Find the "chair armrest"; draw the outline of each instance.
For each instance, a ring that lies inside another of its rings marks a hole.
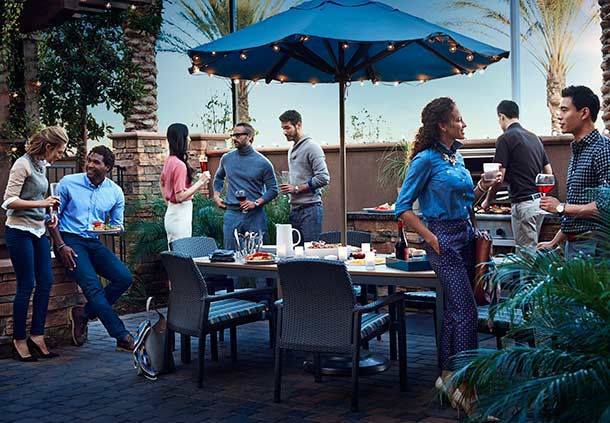
[[[236,298],[247,299],[260,296],[269,294],[273,295],[275,292],[275,288],[248,288],[244,289],[240,289],[236,291],[220,295],[210,296],[206,297],[206,302],[210,303],[223,300]]]
[[[274,302],[274,306],[279,310],[279,309],[283,308],[283,299],[279,299]]]
[[[402,293],[396,293],[389,296],[381,297],[375,301],[364,306],[356,306],[354,309],[354,313],[364,314],[368,313],[373,312],[386,305],[392,304],[401,301],[405,299]]]

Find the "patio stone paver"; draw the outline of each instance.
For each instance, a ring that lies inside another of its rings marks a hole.
[[[115,352],[115,341],[108,337],[100,322],[92,322],[89,327],[89,341],[82,347],[65,347],[55,350],[62,355],[56,359],[34,363],[23,363],[12,360],[0,360],[0,420],[4,422],[42,421],[47,422],[86,421],[90,423],[116,421],[127,422],[191,422],[195,421],[226,422],[386,422],[447,423],[460,421],[455,411],[438,403],[434,398],[433,384],[436,377],[436,355],[430,315],[413,314],[407,319],[409,391],[401,393],[398,386],[397,362],[381,374],[360,378],[360,413],[350,413],[349,408],[351,385],[349,377],[324,377],[321,384],[314,383],[313,376],[302,372],[301,365],[305,354],[294,352],[285,354],[281,404],[273,403],[273,355],[268,345],[268,326],[263,321],[238,328],[238,363],[231,363],[228,340],[220,344],[219,362],[206,361],[206,378],[203,389],[197,389],[194,375],[195,361],[187,365],[181,364],[179,349],[175,352],[177,371],[160,377],[157,381],[149,381],[135,374],[130,353]],[[385,336],[382,341],[371,341],[371,350],[388,356],[389,352],[388,340]],[[132,332],[144,318],[143,312],[122,317]],[[194,338],[192,348],[194,358],[197,342]],[[486,344],[493,346],[493,340],[486,340]]]

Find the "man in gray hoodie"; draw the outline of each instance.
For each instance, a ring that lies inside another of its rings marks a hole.
[[[330,183],[330,178],[322,148],[309,137],[304,135],[302,129],[302,119],[300,113],[294,110],[287,110],[279,118],[283,132],[287,140],[295,143],[288,150],[289,181],[284,181],[280,186],[280,191],[284,194],[290,194],[290,201],[291,205],[290,220],[291,225],[300,231],[302,242],[317,241],[322,230],[323,208],[322,204],[321,189]]]

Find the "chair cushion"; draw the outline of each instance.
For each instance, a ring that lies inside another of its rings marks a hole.
[[[211,303],[208,320],[208,325],[213,325],[230,320],[245,316],[263,312],[266,309],[264,304],[257,303],[250,301],[238,299],[227,299],[220,301]]]
[[[383,314],[379,313],[367,313],[362,316],[361,329],[361,338],[365,338],[378,331],[385,325],[389,325],[390,321],[390,316],[386,313]]]
[[[514,309],[514,313],[512,315],[513,310],[503,309],[495,314],[493,324],[494,329],[504,330],[508,330],[512,324],[519,324],[523,323],[523,317],[522,310],[518,309]],[[489,311],[489,305],[477,307],[479,330],[488,331]],[[513,318],[511,320],[511,313]]]
[[[410,300],[410,299],[421,300],[428,300],[435,301],[436,299],[436,292],[434,291],[414,291],[410,292],[405,292],[404,295],[405,299]]]

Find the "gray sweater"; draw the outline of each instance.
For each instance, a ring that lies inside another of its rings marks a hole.
[[[310,137],[306,136],[291,147],[288,151],[288,162],[290,177],[290,183],[293,185],[300,185],[306,182],[309,187],[310,191],[291,195],[291,206],[297,206],[318,203],[322,202],[321,195],[321,188],[329,184],[330,178],[325,160],[325,156],[321,146],[316,144]]]
[[[45,173],[45,168],[28,154],[26,154],[18,158],[11,169],[7,186],[4,195],[5,204],[11,202],[6,200],[17,199],[33,201],[39,201],[44,199],[48,188],[48,182]],[[28,227],[40,228],[44,227],[45,213],[45,208],[33,208],[29,209],[7,209],[7,224]]]

